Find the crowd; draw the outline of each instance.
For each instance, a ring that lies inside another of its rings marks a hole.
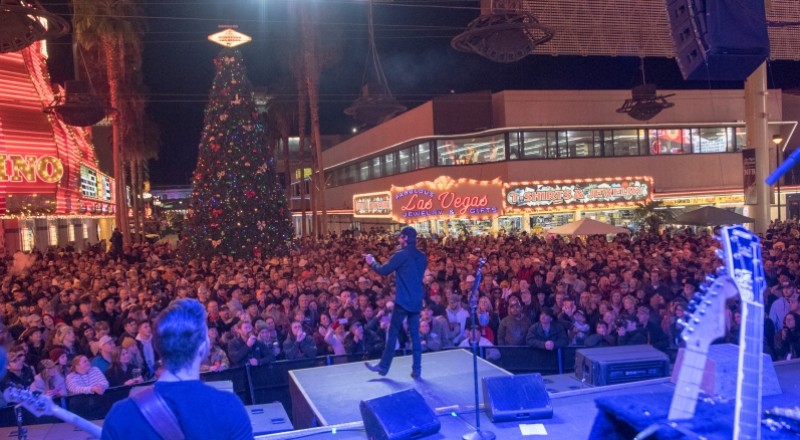
[[[107,253],[101,244],[80,253],[70,248],[2,256],[0,296],[9,367],[1,387],[24,386],[54,396],[103,393],[107,388],[151,380],[160,373],[160,358],[152,343],[152,319],[175,298],[196,297],[207,309],[211,351],[201,367],[204,371],[329,355],[352,359],[376,358],[382,353],[393,306],[393,279],[369,271],[361,254],[369,253],[382,263],[393,253],[397,242],[387,233],[371,231],[323,239],[299,238],[288,256],[245,260],[227,257],[178,261],[168,244],[137,244]],[[425,303],[420,328],[424,352],[467,346],[475,341],[482,346],[527,346],[551,351],[569,345],[594,347],[645,343],[669,352],[682,346],[680,321],[692,308],[697,289],[720,264],[714,251],[719,247],[711,232],[669,228],[661,233],[571,238],[510,233],[476,236],[419,238],[418,247],[430,258],[424,277]],[[778,360],[800,356],[798,285],[800,281],[800,226],[794,221],[774,223],[762,238],[765,276],[765,351]],[[737,297],[724,304],[727,333],[721,340],[737,343],[741,316]],[[475,272],[480,258],[487,259],[477,286]],[[485,349],[487,358],[498,359],[501,350]],[[396,348],[406,347],[408,336],[401,334]],[[473,293],[478,297],[473,315],[469,299]]]

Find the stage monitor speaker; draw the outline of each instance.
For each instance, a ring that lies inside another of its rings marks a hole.
[[[599,386],[630,382],[670,376],[670,363],[667,355],[649,345],[625,345],[620,346],[580,349],[576,351],[575,372],[576,378],[590,385]]]
[[[769,37],[767,31],[765,5],[763,0],[743,0],[732,2],[725,0],[666,0],[668,14],[677,62],[684,80],[744,81],[769,55]]]
[[[257,436],[275,433],[291,431],[294,429],[288,415],[280,402],[266,403],[268,404],[250,405],[246,406],[245,408],[250,419],[253,430],[253,434]]]
[[[553,410],[548,392],[547,392],[541,374],[535,373],[512,376],[496,376],[483,378],[483,388],[484,406],[488,417],[494,422],[534,419],[552,418]]]
[[[439,419],[420,394],[414,389],[410,389],[373,399],[361,401],[359,405],[368,440],[401,440],[414,439],[437,433],[441,427]]]

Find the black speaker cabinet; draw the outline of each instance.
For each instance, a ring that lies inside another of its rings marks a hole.
[[[769,39],[767,31],[765,5],[764,0],[665,0],[675,49],[677,63],[685,80],[706,80],[743,81],[769,56]]]
[[[544,382],[540,373],[522,375],[483,377],[483,388],[484,404],[487,415],[493,422],[549,418],[553,417],[553,410],[548,392],[546,390]]]
[[[360,402],[360,409],[368,440],[399,440],[414,439],[437,433],[441,427],[440,421],[421,395],[413,388],[388,395]]]

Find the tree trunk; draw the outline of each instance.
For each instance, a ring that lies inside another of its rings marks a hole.
[[[308,233],[306,221],[307,210],[306,205],[306,192],[305,188],[306,184],[304,175],[305,161],[305,153],[307,114],[306,110],[307,100],[307,87],[304,79],[300,75],[297,80],[298,96],[298,125],[299,145],[300,167],[301,171],[299,179],[299,184],[301,207],[301,236],[305,237]]]
[[[144,203],[143,192],[144,188],[143,183],[143,160],[140,158],[136,158],[134,162],[135,164],[135,177],[134,179],[136,191],[135,205],[136,217],[136,225],[138,230],[141,235],[141,239],[144,240],[145,231],[144,228],[144,220],[145,216],[144,209]]]
[[[101,43],[106,63],[106,71],[109,83],[110,105],[118,110],[112,120],[112,145],[113,167],[115,182],[115,196],[116,204],[115,221],[123,236],[124,244],[131,244],[131,237],[128,222],[128,209],[125,191],[125,182],[122,145],[124,111],[120,111],[119,85],[119,75],[116,67],[119,63],[115,60],[121,53],[110,36],[101,36]]]
[[[314,146],[315,158],[315,170],[318,201],[314,204],[322,211],[319,219],[317,232],[317,236],[326,236],[328,227],[326,203],[325,198],[325,179],[322,158],[321,136],[319,126],[318,70],[315,46],[315,35],[308,16],[308,5],[301,5],[301,18],[304,43],[305,76],[308,88],[309,107],[310,115],[312,142]]]

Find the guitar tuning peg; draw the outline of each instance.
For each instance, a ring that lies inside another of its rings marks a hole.
[[[696,307],[697,303],[693,300],[687,304],[686,308],[688,311],[683,313],[687,316],[691,315],[690,314],[690,312],[694,312],[696,309]]]
[[[713,284],[716,280],[716,276],[715,276],[708,274],[705,278],[706,283],[711,284]]]
[[[708,288],[708,287],[706,284],[702,283],[698,286],[698,288],[703,294],[707,292]],[[695,294],[695,296],[696,298],[698,294]]]

